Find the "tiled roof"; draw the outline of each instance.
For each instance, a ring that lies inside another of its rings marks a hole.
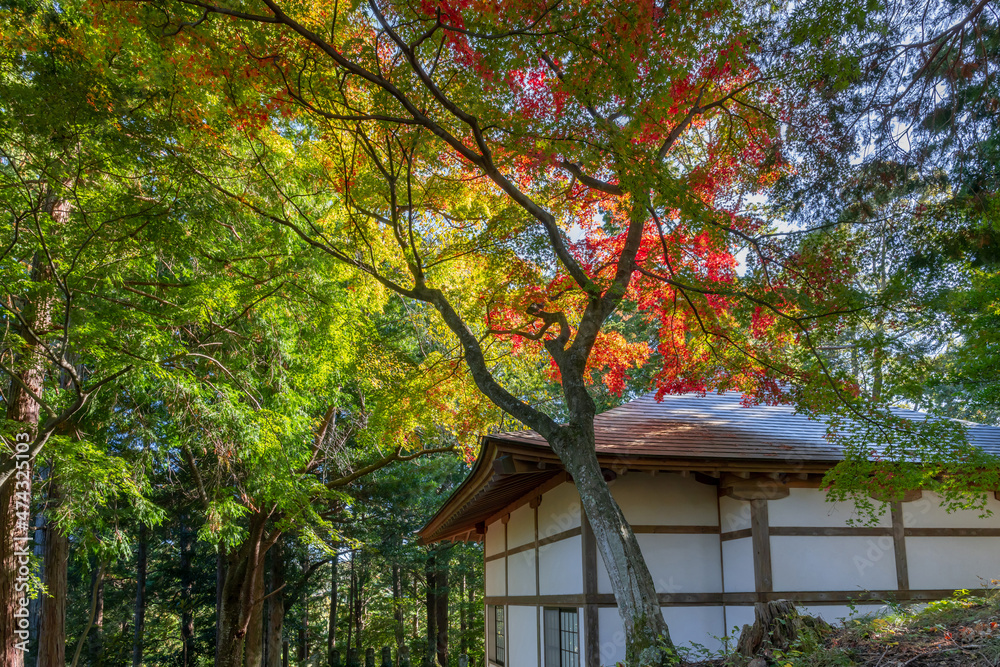
[[[658,402],[652,393],[595,417],[596,450],[601,465],[611,468],[635,466],[656,469],[700,470],[786,471],[823,473],[844,457],[840,449],[827,440],[827,422],[796,413],[792,406],[744,405],[742,395],[736,391],[722,394],[696,394],[668,395]],[[494,433],[483,438],[483,449],[470,475],[419,534],[428,542],[457,535],[494,515],[548,480],[554,480],[559,464],[545,440],[533,430]],[[1000,428],[965,422],[969,442],[994,455],[1000,455]],[[493,460],[504,453],[539,461],[537,472],[532,467],[517,474],[503,474],[494,469]],[[925,412],[896,409],[895,414],[915,421],[927,418]]]
[[[841,450],[826,439],[827,422],[795,413],[793,406],[743,405],[742,395],[736,391],[723,393],[667,395],[659,402],[652,393],[601,414],[594,418],[597,454],[611,456],[718,459],[738,460],[791,459],[806,461],[836,461],[842,458]],[[1000,455],[1000,428],[965,422],[970,442],[993,454]],[[534,431],[516,431],[495,434],[490,437],[502,442],[547,446],[544,439]],[[928,416],[920,411],[894,409],[896,415],[915,420],[923,420]]]

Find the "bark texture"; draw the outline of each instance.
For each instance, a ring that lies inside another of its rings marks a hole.
[[[23,586],[18,580],[18,569],[27,563],[27,543],[33,461],[27,460],[15,463],[13,453],[4,447],[0,459],[7,466],[17,466],[16,472],[0,486],[0,663],[6,667],[23,667],[27,637],[27,606],[20,603],[26,600],[25,590],[17,590]],[[38,288],[26,296],[22,316],[25,323],[17,328],[27,347],[17,360],[7,393],[7,419],[23,425],[23,429],[9,435],[16,437],[25,432],[31,439],[37,435],[41,406],[32,396],[42,397],[46,365],[37,335],[47,329],[52,317],[55,300],[45,289],[53,277],[51,268],[40,253],[35,254],[32,269],[32,279]],[[70,208],[68,202],[52,201],[48,210],[56,222],[68,222]]]
[[[41,602],[41,616],[39,624],[38,667],[64,667],[66,663],[65,646],[65,628],[67,593],[67,569],[69,553],[69,541],[67,536],[60,530],[54,520],[48,519],[43,564],[44,581],[47,591]],[[61,492],[54,477],[49,484],[48,512],[51,516],[61,497]]]
[[[263,613],[264,581],[265,568],[263,562],[254,568],[250,574],[250,592],[251,597],[246,636],[246,667],[259,667],[262,663],[264,655],[263,650],[263,629],[264,617]]]
[[[219,610],[219,627],[217,635],[217,667],[243,667],[244,660],[255,667],[262,662],[262,619],[264,555],[277,536],[266,538],[265,527],[268,514],[262,511],[251,515],[247,539],[238,549],[227,555],[225,573],[221,589],[221,604]]]
[[[765,603],[755,603],[755,619],[753,624],[744,625],[737,643],[736,653],[747,658],[752,658],[759,655],[771,659],[775,650],[785,651],[803,641],[819,641],[833,629],[826,622],[818,618],[799,614],[793,603],[787,600],[778,600]]]
[[[666,623],[662,616],[654,583],[643,558],[637,539],[612,495],[598,463],[593,444],[587,449],[563,441],[553,445],[574,481],[581,498],[581,504],[594,533],[595,541],[609,575],[626,635],[626,665],[640,667],[666,664],[675,654]],[[576,438],[593,441],[593,422],[591,418],[589,432],[578,433]]]
[[[283,621],[285,613],[285,569],[283,540],[279,539],[271,551],[271,593],[268,599],[268,620],[266,660],[266,667],[280,667],[282,663],[282,645]]]

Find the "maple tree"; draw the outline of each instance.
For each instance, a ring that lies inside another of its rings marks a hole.
[[[829,350],[873,320],[889,332],[888,306],[912,290],[869,290],[878,240],[894,233],[844,216],[839,187],[860,135],[840,122],[837,103],[882,75],[864,59],[916,25],[911,19],[880,33],[881,7],[815,3],[803,7],[710,0],[680,3],[435,1],[355,2],[154,0],[53,4],[64,31],[38,38],[5,24],[11,63],[23,52],[64,53],[82,78],[82,110],[111,138],[128,138],[116,156],[142,168],[74,184],[78,201],[93,203],[125,182],[146,189],[119,199],[144,222],[140,203],[178,191],[164,217],[177,224],[157,242],[171,248],[199,285],[158,284],[137,294],[132,272],[159,274],[154,261],[105,274],[99,253],[83,272],[102,302],[112,298],[155,314],[132,329],[120,328],[121,312],[82,309],[136,344],[162,350],[189,384],[160,378],[159,357],[143,350],[156,395],[190,411],[192,421],[170,420],[189,477],[217,538],[229,539],[219,661],[230,665],[260,655],[262,554],[288,527],[272,518],[287,513],[313,528],[323,525],[319,463],[285,486],[267,479],[299,470],[333,392],[326,362],[348,365],[338,336],[379,309],[402,308],[420,338],[412,384],[391,376],[374,432],[404,448],[420,449],[423,434],[445,431],[457,441],[481,428],[489,402],[545,436],[574,478],[606,565],[628,636],[628,664],[668,664],[676,656],[637,543],[608,489],[594,454],[595,384],[611,395],[633,390],[640,376],[661,393],[739,388],[753,401],[793,402],[814,414],[835,413],[834,425],[860,419],[869,431],[847,447],[859,457],[832,480],[860,494],[885,485],[863,446],[884,440],[897,458],[962,438],[947,422],[913,426],[866,400],[885,392]],[[19,258],[8,267],[12,296],[45,282],[24,279],[37,240],[15,244]],[[295,305],[300,295],[353,313],[330,330]],[[147,247],[126,224],[116,238],[136,253]],[[122,357],[101,351],[91,366],[116,370]],[[93,327],[87,330],[96,350],[119,349]],[[896,475],[887,491],[932,480]],[[217,448],[192,449],[192,433],[208,434]],[[299,357],[286,352],[300,339],[317,344]],[[805,222],[795,233],[779,232],[775,221]],[[11,79],[28,91],[41,80],[23,75]],[[207,488],[193,479],[203,466],[214,478]],[[811,178],[816,200],[794,189]],[[202,357],[204,344],[221,345],[218,357]],[[185,170],[148,174],[152,163]],[[944,458],[961,459],[968,451],[956,445]],[[158,329],[166,334],[153,342],[140,333]],[[887,338],[881,333],[865,351],[878,350]],[[884,171],[856,188],[870,191]],[[556,386],[556,401],[536,401]],[[962,28],[940,33],[960,42]],[[260,358],[273,373],[261,378]]]
[[[778,138],[782,39],[770,26],[781,24],[768,5],[709,2],[674,7],[643,3],[456,3],[278,4],[274,2],[219,4],[194,0],[104,7],[102,21],[152,25],[170,68],[194,124],[204,126],[203,140],[224,154],[209,163],[191,163],[207,183],[263,218],[293,231],[308,248],[369,274],[385,288],[423,305],[458,342],[458,354],[481,392],[502,410],[544,435],[573,477],[611,578],[627,634],[629,664],[664,664],[674,659],[673,647],[635,537],[607,489],[594,452],[592,381],[599,375],[612,391],[621,392],[631,369],[655,355],[661,365],[655,380],[661,392],[736,386],[756,395],[778,396],[774,370],[795,377],[795,370],[776,362],[789,333],[771,325],[790,297],[807,285],[806,300],[822,302],[830,268],[806,268],[760,290],[781,304],[738,287],[735,252],[762,223],[744,214],[743,199],[765,188],[782,168]],[[560,383],[563,422],[518,397],[507,362],[543,350],[551,361],[539,368],[518,369]],[[607,322],[615,317],[644,321],[652,336],[631,341]],[[231,125],[243,134],[242,142],[216,140]],[[735,339],[749,308],[755,321],[750,333]],[[226,124],[217,122],[212,107],[227,104]]]

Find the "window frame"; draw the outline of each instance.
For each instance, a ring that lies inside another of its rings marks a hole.
[[[543,652],[543,667],[580,667],[581,663],[580,624],[580,616],[579,609],[575,607],[543,607],[543,644],[545,648]],[[558,664],[552,664],[551,652],[558,647]],[[556,642],[550,642],[550,632],[557,634]],[[551,617],[548,613],[554,613],[555,621],[554,625],[548,621]],[[570,614],[573,618],[572,626],[565,622]],[[565,641],[569,639],[573,642]]]
[[[490,616],[489,621],[490,645],[490,662],[500,667],[504,667],[506,663],[506,620],[505,607],[502,605],[489,605]]]

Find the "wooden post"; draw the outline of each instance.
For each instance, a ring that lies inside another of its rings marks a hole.
[[[596,542],[593,531],[585,512],[581,512],[581,541],[583,556],[583,584],[585,604],[584,609],[584,627],[585,667],[600,667],[599,621],[596,597],[598,592],[597,581],[597,556]]]
[[[534,533],[534,565],[535,585],[534,589],[536,597],[541,595],[540,586],[540,561],[539,538],[539,513],[538,509],[541,501],[541,495],[530,501],[530,506],[533,511]],[[541,623],[541,605],[535,605],[536,613],[536,667],[542,667],[542,639],[543,629]],[[467,665],[461,665],[458,667],[467,667]]]
[[[765,602],[767,597],[762,594],[771,592],[773,588],[768,513],[768,500],[761,498],[751,499],[751,536],[753,549],[754,561],[755,590],[758,594],[758,601]]]
[[[905,530],[902,506],[902,502],[891,502],[891,509],[892,533],[893,539],[896,571],[897,577],[897,587],[899,591],[909,591],[908,567],[906,554],[905,539]]]

